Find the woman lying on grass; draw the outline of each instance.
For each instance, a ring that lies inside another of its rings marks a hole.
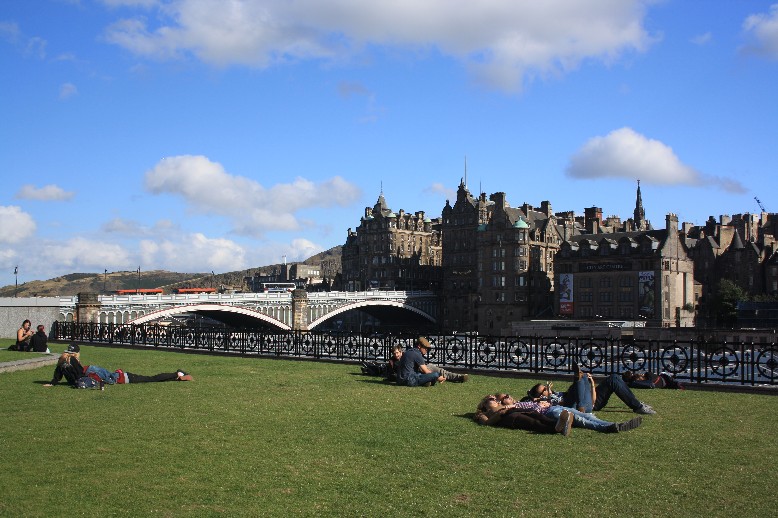
[[[553,405],[546,401],[533,401],[517,402],[508,394],[503,393],[495,395],[492,400],[488,395],[483,401],[487,410],[487,420],[485,424],[498,425],[504,415],[510,415],[514,410],[529,412],[535,412],[558,422],[565,413],[571,417],[565,417],[566,421],[572,419],[572,426],[584,428],[603,433],[614,433],[628,431],[638,427],[642,422],[642,417],[636,417],[625,422],[617,423],[601,420],[592,414],[559,405]]]
[[[572,414],[566,411],[560,412],[556,419],[535,411],[501,404],[498,399],[502,394],[491,394],[484,397],[478,404],[474,420],[482,425],[495,426],[532,431],[538,433],[560,433],[568,437],[572,424]]]
[[[51,382],[43,385],[49,387],[59,384],[64,376],[67,384],[75,387],[79,385],[79,379],[87,377],[100,384],[117,384],[174,381],[193,381],[193,377],[181,370],[171,373],[162,373],[151,376],[146,376],[122,371],[121,369],[111,372],[104,368],[93,365],[83,366],[80,362],[80,347],[76,344],[71,344],[59,358]]]

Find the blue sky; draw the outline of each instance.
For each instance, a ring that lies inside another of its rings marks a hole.
[[[225,272],[306,257],[341,243],[382,191],[392,209],[438,216],[464,175],[472,193],[504,191],[512,206],[549,200],[556,212],[600,206],[604,214],[631,217],[639,178],[648,220],[660,228],[668,211],[699,225],[712,215],[758,212],[757,195],[768,211],[778,212],[778,2],[752,0],[544,0],[424,0],[416,2],[348,0],[6,0],[0,4],[0,176],[0,285],[13,284],[17,265],[19,283],[76,272],[165,269],[186,272]]]

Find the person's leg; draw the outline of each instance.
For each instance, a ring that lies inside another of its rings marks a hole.
[[[611,433],[617,431],[617,427],[616,423],[602,420],[590,413],[585,413],[574,409],[556,406],[551,408],[547,414],[550,417],[558,416],[561,412],[565,410],[573,415],[573,427],[578,427],[588,429],[599,432],[609,432]]]
[[[408,380],[408,386],[421,386],[430,383],[434,385],[438,380],[439,374],[434,371],[430,373],[416,373],[413,377]]]
[[[556,424],[555,420],[541,414],[533,412],[529,413],[521,412],[511,412],[501,418],[497,426],[515,429],[519,429],[531,431],[538,433],[557,433],[555,428]]]
[[[593,410],[597,411],[605,407],[611,395],[615,393],[629,408],[635,411],[641,408],[642,404],[618,374],[611,374],[598,384],[596,388],[596,400],[593,406]]]
[[[439,375],[444,377],[448,381],[458,383],[467,381],[469,375],[465,374],[461,374],[449,371],[435,365],[429,365],[428,363],[427,367],[433,372],[437,372]]]
[[[177,380],[179,377],[177,373],[162,373],[151,376],[148,376],[130,373],[131,372],[125,372],[130,384],[131,383],[139,383],[156,382],[173,381]]]
[[[111,384],[115,384],[117,381],[117,375],[115,372],[113,373],[104,368],[93,365],[88,366],[85,375],[93,374],[97,375],[103,382]]]

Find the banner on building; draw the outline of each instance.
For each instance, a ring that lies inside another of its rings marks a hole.
[[[638,288],[639,292],[639,313],[644,316],[650,317],[654,315],[655,307],[655,271],[641,271],[639,274]]]
[[[573,282],[573,274],[569,273],[564,274],[560,274],[558,291],[559,295],[559,312],[563,315],[574,315]]]

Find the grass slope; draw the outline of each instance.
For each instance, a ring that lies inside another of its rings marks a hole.
[[[643,427],[628,433],[609,435],[575,429],[571,438],[476,426],[469,417],[481,395],[498,389],[524,393],[532,381],[474,375],[468,383],[422,388],[395,387],[359,374],[358,366],[349,365],[101,348],[83,346],[82,361],[144,374],[183,369],[194,374],[195,381],[112,386],[100,391],[41,386],[51,377],[51,368],[0,374],[0,516],[41,516],[54,514],[117,515],[376,516],[380,515],[595,516],[767,516],[775,513],[774,482],[777,474],[776,401],[773,396],[687,391],[643,391],[638,395],[654,406],[660,414],[646,417]],[[634,416],[619,400],[597,415],[616,422]]]

